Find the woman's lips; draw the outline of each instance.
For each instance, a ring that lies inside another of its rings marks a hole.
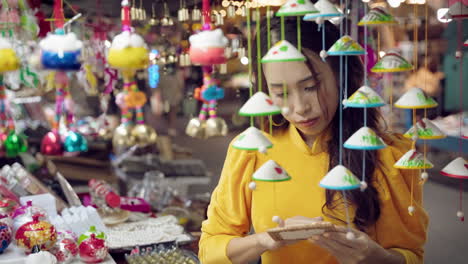
[[[308,119],[304,121],[297,122],[297,124],[303,127],[311,127],[315,125],[319,120],[320,119],[318,116],[317,118],[309,119]]]

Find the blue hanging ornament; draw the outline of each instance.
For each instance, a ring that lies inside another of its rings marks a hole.
[[[69,131],[64,142],[64,148],[66,152],[85,152],[88,150],[88,146],[86,138],[82,135],[81,134],[74,131]]]
[[[159,70],[159,66],[156,62],[157,57],[159,56],[159,52],[157,50],[153,49],[150,54],[151,65],[148,69],[149,81],[149,86],[154,89],[158,87],[159,82],[160,78]]]
[[[202,92],[202,98],[207,101],[216,100],[216,101],[220,100],[224,98],[224,89],[215,85],[210,85],[208,88],[203,91]]]

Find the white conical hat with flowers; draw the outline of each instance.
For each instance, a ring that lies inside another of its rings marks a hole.
[[[441,139],[446,137],[446,135],[433,123],[428,119],[427,118],[423,118],[416,123],[417,132],[419,140],[420,139],[426,140],[437,139]],[[415,130],[415,126],[413,126],[403,135],[408,138],[412,138],[414,134]]]
[[[308,21],[314,20],[319,17],[328,18],[339,17],[343,15],[334,4],[333,4],[328,0],[319,0],[314,4],[319,13],[314,13],[305,15],[303,19],[303,20]]]
[[[468,162],[461,157],[458,157],[445,166],[440,173],[445,176],[451,177],[454,178],[468,179]]]
[[[281,40],[274,45],[261,60],[262,63],[276,62],[299,61],[305,61],[306,59],[304,55],[298,50],[289,42],[285,40]]]
[[[327,175],[321,180],[319,185],[325,189],[338,190],[348,190],[360,188],[360,181],[352,172],[342,165],[338,165],[326,174]]]
[[[394,165],[395,168],[402,169],[429,169],[433,167],[433,164],[426,159],[424,158],[423,154],[420,153],[413,149],[411,149],[411,150],[404,154]]]
[[[280,9],[277,11],[276,16],[301,16],[312,13],[317,13],[319,12],[315,7],[310,1],[311,0],[290,0],[288,1],[282,5]]]
[[[252,126],[251,126],[238,136],[232,145],[235,148],[243,150],[256,150],[270,148],[274,145],[272,143],[263,133],[263,132],[256,128]]]
[[[286,170],[279,165],[274,161],[273,160],[269,160],[261,166],[253,175],[253,180],[261,181],[274,182],[286,181],[291,179],[291,178],[286,171]]]
[[[327,52],[328,55],[362,55],[366,53],[366,52],[363,47],[348,35],[345,35],[336,41],[330,48]]]
[[[359,26],[370,25],[388,25],[395,24],[397,23],[393,16],[387,12],[387,10],[382,7],[378,6],[380,7],[375,7],[370,10],[359,22],[358,24]]]
[[[417,87],[414,87],[409,90],[399,98],[399,100],[394,104],[396,108],[411,109],[421,109],[437,107],[437,102],[432,98],[426,95],[422,89]]]
[[[411,64],[403,57],[397,52],[393,50],[391,50],[384,55],[371,69],[372,72],[385,73],[408,71],[409,71],[413,69],[413,65]]]
[[[369,127],[362,127],[357,131],[344,143],[344,147],[349,149],[368,150],[376,150],[385,148],[386,146],[385,142]]]
[[[373,89],[368,86],[364,85],[365,86],[362,86],[354,93],[347,99],[344,100],[343,104],[347,107],[363,108],[380,107],[385,105],[385,102],[379,94]]]
[[[260,91],[252,96],[241,108],[239,111],[239,115],[244,116],[260,116],[273,115],[281,113],[281,109],[277,106],[276,106],[268,95]]]
[[[463,3],[465,1],[459,0],[451,5],[449,8],[449,10],[446,16],[449,15],[449,18],[458,19],[464,18],[468,18],[468,6]]]

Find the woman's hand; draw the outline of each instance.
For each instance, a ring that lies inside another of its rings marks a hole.
[[[336,226],[337,232],[327,232],[321,235],[310,238],[309,241],[329,251],[337,259],[340,264],[351,264],[362,263],[397,264],[406,262],[404,257],[395,251],[387,250],[383,248],[369,237],[366,233],[353,229],[351,231],[354,235],[355,239],[347,239],[348,228],[341,226]]]

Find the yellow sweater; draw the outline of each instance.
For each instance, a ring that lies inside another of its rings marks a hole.
[[[271,217],[277,215],[284,219],[295,216],[315,217],[322,216],[328,221],[338,224],[344,224],[324,216],[321,209],[325,199],[325,190],[319,186],[319,182],[329,170],[328,165],[329,157],[326,151],[327,136],[319,136],[311,149],[307,146],[294,126],[290,125],[288,129],[279,132],[270,138],[274,145],[267,155],[254,151],[246,151],[235,149],[230,146],[219,183],[213,193],[208,211],[208,220],[203,221],[199,255],[203,264],[218,264],[231,263],[226,254],[227,245],[231,239],[248,235],[252,227],[258,234],[276,226]],[[411,147],[410,141],[398,135],[391,135],[385,140],[389,147],[378,151],[378,161],[374,176],[373,184],[378,190],[381,203],[381,216],[374,226],[369,228],[368,235],[386,249],[393,249],[404,255],[408,264],[423,263],[423,257],[428,217],[422,206],[422,189],[418,182],[418,171],[410,170],[400,170],[393,168],[393,164]],[[267,251],[262,256],[262,264],[307,263],[337,263],[336,259],[325,250],[307,241],[303,241],[293,245],[286,246],[275,251]],[[248,187],[252,174],[269,159],[273,159],[288,172],[292,179],[284,182],[265,182],[257,181],[257,188],[253,191]],[[407,208],[410,204],[411,179],[414,179],[414,202],[415,212],[413,216],[408,215]],[[342,209],[333,214],[341,219],[346,219]],[[354,217],[354,211],[351,207],[350,217]]]

